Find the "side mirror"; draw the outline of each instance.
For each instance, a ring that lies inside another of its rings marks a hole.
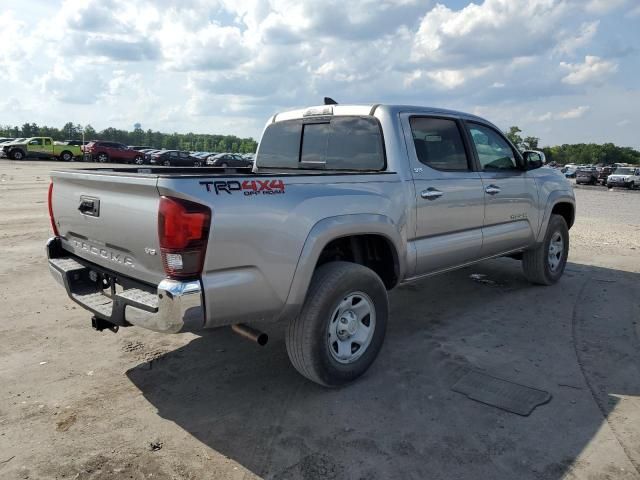
[[[523,156],[525,163],[526,170],[531,170],[536,169],[542,167],[546,162],[545,154],[541,151],[529,150],[523,151]]]

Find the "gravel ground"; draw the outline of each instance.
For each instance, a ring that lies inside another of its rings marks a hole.
[[[132,327],[116,333],[91,331],[88,314],[68,300],[49,275],[42,249],[50,230],[46,206],[47,171],[58,163],[0,161],[0,299],[3,305],[0,339],[0,479],[201,479],[205,478],[342,479],[640,479],[640,191],[576,188],[579,213],[571,235],[570,263],[562,280],[555,287],[532,287],[523,279],[519,262],[507,259],[490,261],[395,290],[391,296],[391,314],[385,346],[369,373],[351,387],[328,391],[301,378],[288,363],[280,324],[267,327],[272,341],[261,349],[223,329],[202,334],[162,335]],[[524,418],[474,401],[450,389],[471,368],[550,392],[552,400]]]

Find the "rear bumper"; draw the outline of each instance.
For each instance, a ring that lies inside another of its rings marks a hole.
[[[70,298],[97,317],[118,326],[134,325],[163,333],[175,333],[201,329],[204,325],[204,306],[201,284],[199,280],[183,282],[169,279],[162,280],[154,292],[148,289],[128,288],[112,295],[107,295],[94,279],[97,272],[105,272],[99,267],[92,268],[91,264],[75,257],[61,248],[61,243],[59,237],[52,237],[47,243],[46,248],[50,272],[57,282],[63,286]]]

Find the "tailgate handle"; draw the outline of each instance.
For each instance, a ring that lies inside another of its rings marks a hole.
[[[81,201],[78,210],[83,214],[97,217],[99,214],[99,199],[90,197],[81,196],[80,199]]]

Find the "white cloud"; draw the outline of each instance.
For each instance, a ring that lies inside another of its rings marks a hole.
[[[567,35],[562,38],[554,50],[557,53],[570,55],[580,48],[584,47],[590,44],[597,32],[600,21],[586,22],[582,23],[578,32],[576,35]]]
[[[555,118],[564,120],[569,119],[575,119],[583,117],[591,108],[588,106],[578,106],[578,107],[562,112],[556,113]]]
[[[473,61],[527,56],[546,50],[552,43],[556,24],[566,12],[566,4],[552,0],[486,0],[480,4],[471,3],[461,10],[454,11],[440,3],[423,17],[415,37],[412,56],[415,61],[450,62],[455,58]]]
[[[640,16],[640,4],[639,4],[627,12],[625,16],[629,18],[635,18]]]
[[[41,86],[41,90],[44,94],[49,95],[62,102],[76,104],[92,104],[105,93],[107,85],[103,78],[97,75],[88,76],[85,71],[70,68],[60,63],[56,63],[52,69],[41,77],[40,82]]]
[[[606,13],[610,11],[618,8],[628,3],[628,0],[589,0],[586,4],[586,10],[591,13],[602,14]]]
[[[484,75],[490,71],[490,67],[483,68],[451,69],[417,70],[407,75],[404,82],[405,86],[418,86],[425,83],[433,85],[437,88],[448,90],[452,90],[460,87],[470,80],[475,79]]]
[[[578,85],[592,82],[595,83],[600,83],[608,76],[616,72],[618,68],[617,63],[599,58],[601,57],[586,55],[584,63],[578,64],[573,64],[561,62],[560,67],[571,72],[562,78],[562,82],[572,85]]]

